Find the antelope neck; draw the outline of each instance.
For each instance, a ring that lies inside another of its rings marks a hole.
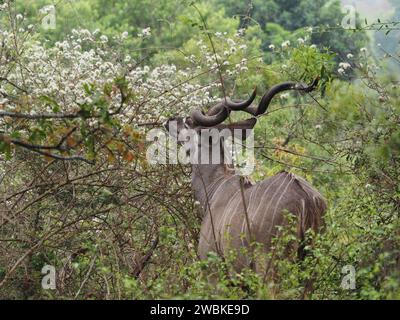
[[[216,191],[221,184],[228,178],[232,177],[234,175],[232,173],[227,171],[225,164],[192,164],[192,187],[194,194],[195,200],[197,200],[203,208],[207,208],[207,199],[210,201],[213,197]]]

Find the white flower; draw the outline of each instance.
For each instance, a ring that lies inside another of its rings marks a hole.
[[[126,39],[128,36],[128,32],[126,31],[122,33],[121,37],[122,39]]]
[[[275,49],[275,45],[274,44],[270,44],[269,47],[269,49],[274,50]]]
[[[323,127],[319,124],[318,124],[314,127],[317,129],[321,129]]]
[[[22,20],[23,19],[23,15],[21,14],[17,14],[16,17],[17,20]]]
[[[49,5],[45,6],[39,10],[39,13],[44,14],[46,14],[54,10],[55,10],[55,6],[53,5]]]
[[[239,37],[244,35],[245,31],[245,29],[243,28],[239,29],[237,32],[237,36],[239,36]]]
[[[289,67],[285,64],[284,64],[280,67],[283,69],[287,69]]]
[[[285,49],[290,46],[290,41],[288,40],[286,41],[284,41],[281,45],[283,49]]]
[[[93,101],[90,97],[86,97],[85,102],[88,104],[92,104],[93,102]]]
[[[102,35],[100,38],[101,42],[103,43],[107,43],[108,41],[108,37],[106,35]]]
[[[347,58],[350,59],[352,59],[354,57],[353,54],[349,53],[348,55],[347,53]]]
[[[336,71],[341,75],[345,74],[345,70],[342,68],[340,68]]]
[[[360,52],[365,53],[367,52],[367,48],[364,47],[360,49]]]
[[[305,39],[301,38],[298,38],[297,40],[300,45],[303,45],[305,43]]]
[[[339,62],[339,67],[344,69],[345,70],[352,67],[351,66],[349,63],[345,62],[341,62],[340,64]]]
[[[315,49],[318,47],[314,44],[313,44],[309,46],[311,47],[309,48]]]
[[[289,93],[285,93],[280,95],[280,99],[285,100],[289,98]]]
[[[8,8],[8,4],[6,1],[4,4],[0,5],[0,11],[3,10],[7,9]]]
[[[311,33],[313,30],[313,28],[312,27],[308,27],[307,29],[306,27],[306,32],[307,32]]]
[[[141,33],[142,37],[147,37],[151,35],[151,29],[152,28],[148,27],[144,29],[143,29]]]

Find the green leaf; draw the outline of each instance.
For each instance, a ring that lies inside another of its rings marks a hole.
[[[95,140],[93,135],[92,135],[88,137],[87,138],[85,144],[88,150],[88,157],[90,160],[94,159],[96,154],[95,153]]]
[[[11,133],[10,136],[15,139],[19,139],[21,137],[21,133],[17,131],[15,131]]]
[[[89,83],[85,83],[83,86],[83,87],[85,91],[88,95],[92,95],[94,90],[94,86],[92,85],[87,84]]]
[[[111,83],[107,83],[104,85],[103,92],[106,96],[110,96],[112,91],[112,85]]]
[[[46,104],[46,105],[50,105],[52,108],[53,112],[59,112],[61,109],[57,102],[52,98],[48,96],[42,95],[44,96],[40,96],[39,100]]]
[[[9,160],[11,157],[11,147],[10,143],[8,143],[4,141],[0,141],[0,153],[6,154],[5,155],[7,160]]]

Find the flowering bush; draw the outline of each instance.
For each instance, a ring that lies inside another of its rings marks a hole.
[[[214,10],[210,3],[202,4],[198,13],[207,12],[209,20],[182,16],[178,30],[197,30],[183,39],[181,47],[155,53],[148,59],[132,50],[132,43],[142,48],[159,34],[157,27],[142,25],[107,33],[77,27],[60,40],[46,41],[33,22],[5,1],[0,6],[2,26],[0,30],[0,221],[0,298],[36,298],[135,299],[146,298],[249,298],[372,299],[399,298],[399,153],[400,147],[399,120],[399,82],[380,61],[374,61],[369,47],[356,51],[347,49],[338,57],[313,43],[315,36],[311,27],[293,32],[281,30],[277,24],[264,26],[271,32],[267,45],[258,39],[260,26],[240,25],[241,21],[224,17],[223,10]],[[298,261],[284,254],[293,239],[290,226],[274,240],[271,252],[264,254],[256,250],[248,253],[267,262],[265,276],[247,269],[240,273],[231,272],[235,254],[223,258],[211,252],[207,260],[199,261],[196,252],[201,216],[198,206],[191,197],[189,168],[179,165],[150,166],[145,159],[145,130],[161,124],[172,115],[187,115],[191,108],[208,108],[225,96],[244,97],[257,85],[260,92],[274,84],[287,80],[310,82],[317,76],[321,77],[318,90],[304,96],[285,93],[275,99],[266,114],[259,116],[255,132],[257,160],[253,178],[264,178],[287,169],[308,178],[326,197],[329,205],[323,233],[306,235],[314,242],[304,260]],[[56,290],[47,290],[41,286],[42,268],[48,264],[57,269]],[[343,271],[355,269],[355,288],[342,287]],[[215,20],[210,28],[204,22]],[[47,14],[53,9],[47,8],[41,14]],[[396,55],[386,57],[396,62]]]

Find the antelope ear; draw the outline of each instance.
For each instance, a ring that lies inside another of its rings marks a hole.
[[[233,135],[237,135],[241,133],[241,136],[243,140],[247,140],[246,139],[251,131],[255,125],[258,119],[254,118],[250,118],[250,119],[243,120],[235,123],[229,124],[222,124],[217,126],[218,130],[229,129],[232,133]]]

